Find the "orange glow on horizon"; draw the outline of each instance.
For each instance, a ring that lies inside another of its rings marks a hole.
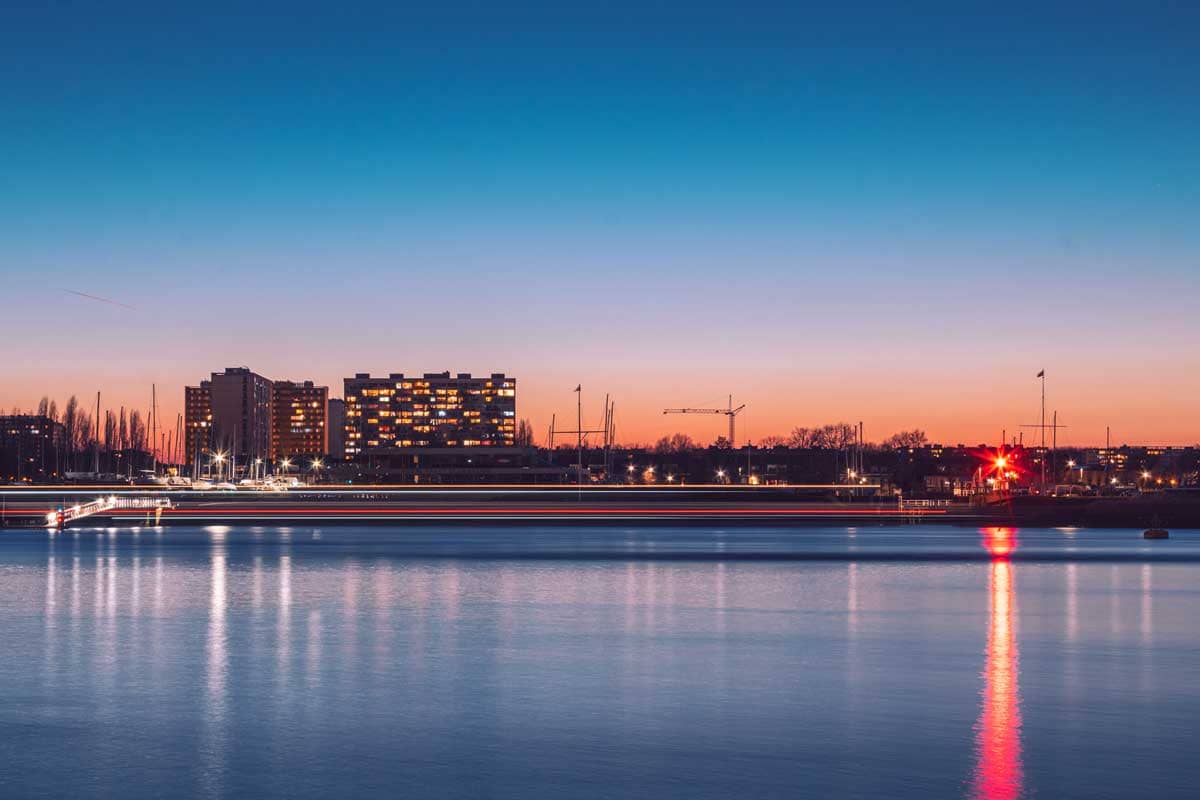
[[[978,399],[994,386],[987,375],[960,375],[953,386],[937,375],[917,375],[902,379],[908,391],[872,403],[851,403],[859,397],[878,397],[886,379],[879,374],[847,382],[836,375],[808,377],[819,385],[825,379],[838,389],[809,395],[805,387],[783,379],[736,372],[737,381],[753,388],[742,393],[748,406],[737,420],[737,446],[743,446],[747,436],[757,445],[767,436],[787,437],[793,428],[845,421],[847,403],[858,409],[852,416],[864,421],[867,442],[879,442],[902,429],[925,429],[930,442],[971,447],[995,438],[997,428],[1017,426],[1035,413],[1037,396],[1005,398],[1002,405],[982,405]],[[228,366],[218,357],[191,366],[179,361],[175,352],[155,362],[146,352],[147,367],[135,361],[118,372],[86,362],[60,364],[54,373],[27,369],[7,380],[0,392],[0,408],[34,409],[43,394],[56,401],[60,415],[73,393],[87,412],[94,413],[95,390],[102,390],[102,410],[139,409],[144,420],[148,417],[151,383],[157,383],[161,433],[171,432],[183,407],[183,389]],[[684,432],[703,446],[728,433],[724,416],[663,416],[663,407],[719,401],[721,391],[696,387],[668,370],[651,376],[611,369],[584,369],[584,427],[600,426],[604,393],[611,393],[616,403],[617,440],[621,446],[650,445],[663,436]],[[1114,444],[1190,445],[1196,443],[1194,417],[1183,401],[1200,387],[1189,384],[1119,401],[1111,396],[1112,388],[1081,379],[1068,396],[1055,397],[1060,409],[1071,410],[1072,429],[1059,437],[1059,447],[1096,446],[1104,442],[1106,425],[1113,424]],[[530,420],[538,445],[544,445],[551,416],[574,419],[575,406],[573,389],[581,375],[505,358],[464,365],[480,375],[494,367],[518,378],[517,417]],[[317,353],[307,361],[261,357],[250,351],[236,360],[273,379],[308,380],[329,387],[331,398],[343,395],[342,380],[360,366],[337,368],[348,356]],[[460,359],[443,359],[428,368],[460,371]],[[379,373],[408,366],[383,362],[363,364]],[[1094,402],[1099,395],[1107,399],[1103,408]],[[1006,469],[1024,467],[1010,459]],[[415,373],[426,369],[423,365],[408,370]]]

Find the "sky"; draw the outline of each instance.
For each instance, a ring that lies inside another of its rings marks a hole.
[[[1189,3],[681,3],[240,4],[16,2],[0,16],[0,283],[6,343],[0,409],[101,391],[105,406],[147,407],[154,383],[164,420],[181,411],[183,387],[227,366],[247,365],[270,378],[319,381],[340,397],[342,378],[358,372],[505,372],[518,378],[518,410],[543,438],[552,414],[574,418],[574,386],[583,383],[585,423],[600,423],[604,393],[614,396],[619,439],[644,443],[679,430],[707,442],[725,430],[723,416],[663,416],[663,407],[744,404],[738,442],[830,422],[863,420],[869,441],[917,426],[942,443],[994,442],[1039,419],[1039,369],[1047,370],[1047,406],[1063,423],[1059,444],[1122,443],[1194,444],[1200,439],[1200,6]]]

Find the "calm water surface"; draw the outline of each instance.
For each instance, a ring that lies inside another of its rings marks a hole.
[[[344,797],[363,796],[540,798],[967,797],[1196,797],[1200,791],[1200,532],[1173,531],[1170,542],[1145,543],[1135,531],[976,530],[935,527],[776,530],[451,528],[406,530],[294,527],[3,533],[0,541],[0,797]]]

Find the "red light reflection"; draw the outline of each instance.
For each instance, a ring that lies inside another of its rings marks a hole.
[[[1023,767],[1021,747],[1021,717],[1018,681],[1019,673],[1019,652],[1013,628],[1014,595],[1011,564],[1005,557],[1010,550],[1008,529],[994,529],[1005,532],[1005,537],[995,537],[998,556],[991,564],[989,629],[984,676],[984,689],[977,729],[977,760],[971,796],[983,800],[1007,800],[1021,796],[1023,787]]]
[[[989,527],[982,530],[984,545],[993,558],[999,559],[1006,558],[1016,549],[1016,533],[1012,528],[1004,527]]]

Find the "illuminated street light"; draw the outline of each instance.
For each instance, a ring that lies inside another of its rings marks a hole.
[[[1008,460],[1005,456],[1000,456],[995,459],[995,465],[998,469],[1003,470],[1007,466]]]

